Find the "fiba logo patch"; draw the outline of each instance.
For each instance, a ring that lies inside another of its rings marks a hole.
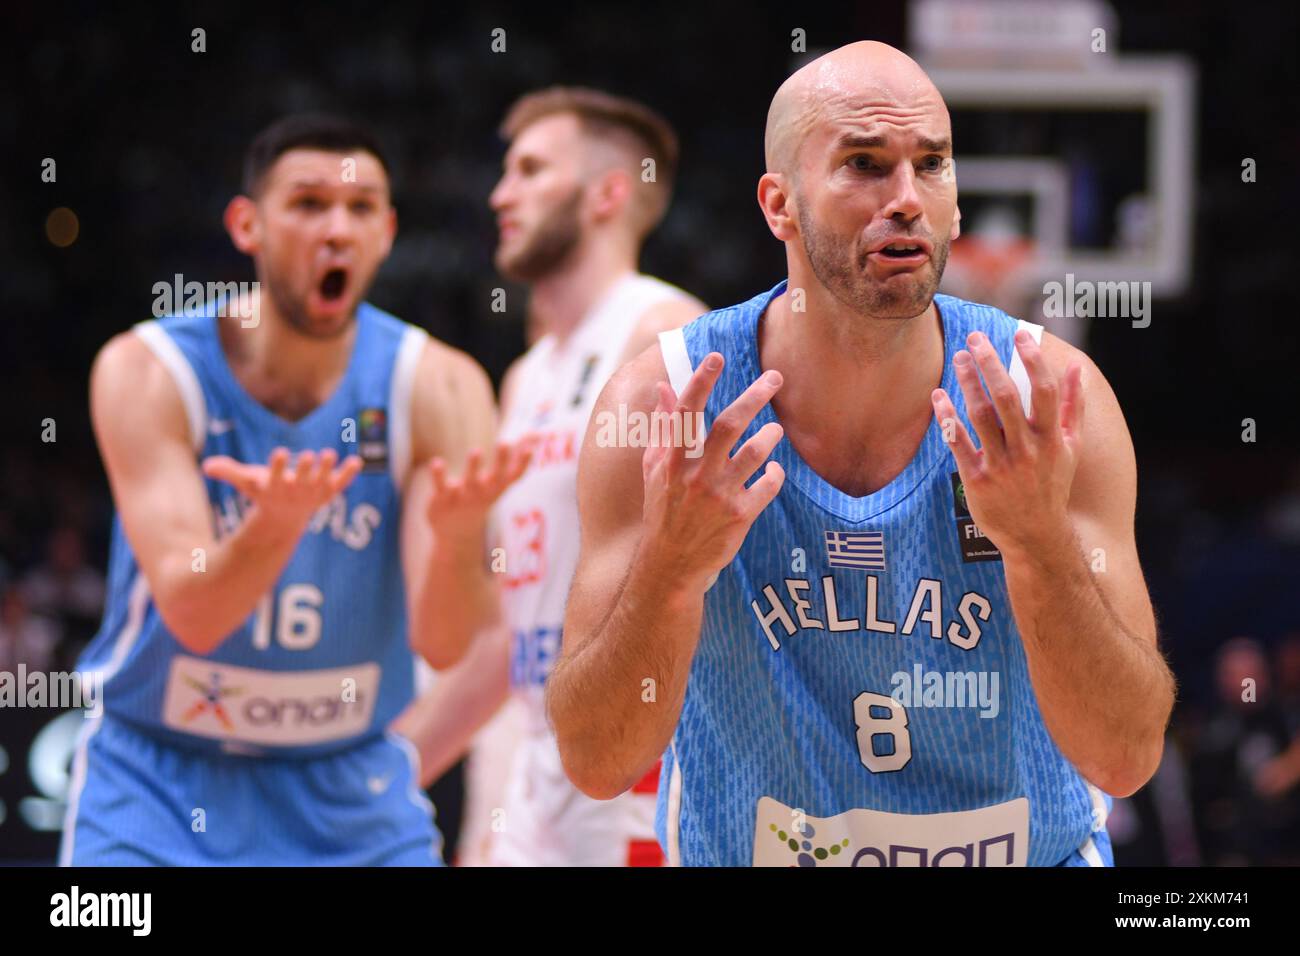
[[[582,406],[593,373],[598,365],[600,356],[597,352],[586,357],[579,379],[578,386],[570,404],[572,408],[577,408]]]
[[[964,489],[964,485],[958,472],[954,472],[950,475],[953,490],[954,510],[957,521],[957,539],[965,563],[985,561],[1001,560],[1001,554],[990,540],[979,531],[970,512]]]
[[[382,408],[367,408],[360,411],[358,418],[358,453],[364,463],[363,470],[368,472],[385,470],[388,465],[387,421],[386,410]]]

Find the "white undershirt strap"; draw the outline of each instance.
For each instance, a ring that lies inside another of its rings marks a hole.
[[[659,333],[660,346],[670,383],[679,398],[694,372],[687,349],[682,328],[673,328]]]
[[[1032,408],[1032,390],[1028,375],[1019,352],[1015,346],[1013,337],[1012,352],[1012,357],[1008,372],[1011,379],[1015,384],[1020,394],[1025,415],[1030,416]],[[1023,329],[1029,332],[1036,342],[1040,342],[1044,327],[1018,319],[1016,332]]]
[[[415,375],[429,337],[423,329],[409,325],[405,330],[395,358],[390,382],[389,423],[390,472],[395,486],[403,492],[412,460],[412,416]]]
[[[156,320],[146,320],[135,325],[132,330],[145,344],[171,375],[180,394],[188,422],[191,442],[196,454],[200,453],[206,442],[207,420],[206,404],[199,381],[189,361],[170,336]]]

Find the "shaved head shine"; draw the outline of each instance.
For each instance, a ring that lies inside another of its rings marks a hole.
[[[770,105],[765,132],[765,155],[767,172],[796,175],[798,150],[811,132],[822,122],[839,115],[851,115],[874,109],[886,113],[894,109],[941,110],[948,126],[947,110],[937,89],[917,63],[896,48],[877,41],[860,41],[841,47],[807,64],[789,77],[779,88]]]

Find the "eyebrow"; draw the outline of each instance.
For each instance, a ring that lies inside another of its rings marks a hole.
[[[512,155],[508,153],[502,157],[502,169],[508,168],[512,161],[516,163],[522,163],[528,161],[539,163],[545,163],[545,157],[542,153],[526,151],[522,151]]]
[[[325,188],[335,185],[332,181],[323,179],[314,179],[312,180],[301,180],[293,181],[289,186],[290,190]],[[376,193],[382,192],[382,188],[378,185],[361,183],[348,183],[361,191]]]
[[[886,146],[886,137],[879,135],[865,135],[860,133],[848,132],[841,136],[836,145],[836,149],[853,148],[877,149]],[[951,151],[951,140],[948,136],[937,139],[922,136],[917,138],[918,145],[922,151],[939,153]]]

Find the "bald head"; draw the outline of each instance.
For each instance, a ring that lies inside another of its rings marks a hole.
[[[758,182],[758,200],[774,235],[786,243],[791,287],[808,287],[814,283],[854,314],[878,320],[910,319],[929,309],[947,261],[949,246],[959,233],[956,182],[953,173],[950,117],[937,88],[911,58],[884,43],[865,41],[844,46],[804,66],[781,85],[770,106],[765,142],[767,171]]]
[[[894,47],[875,41],[859,41],[839,48],[802,67],[781,85],[770,104],[765,135],[766,171],[794,175],[800,146],[812,131],[828,120],[897,109],[942,112],[944,127],[948,126],[947,110],[937,89],[916,62]]]

